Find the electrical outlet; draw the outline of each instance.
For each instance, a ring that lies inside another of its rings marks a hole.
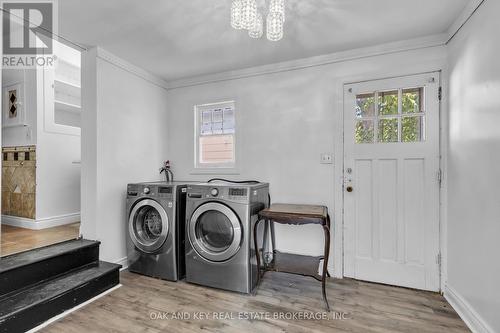
[[[323,164],[333,164],[333,155],[330,153],[321,153],[320,158],[320,163]]]

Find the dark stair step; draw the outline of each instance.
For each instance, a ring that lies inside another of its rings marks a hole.
[[[14,293],[0,300],[0,332],[7,332],[11,333],[20,332],[24,332],[44,322],[53,317],[82,303],[119,284],[119,273],[120,265],[100,261],[86,266],[55,278],[25,289],[18,293]]]
[[[57,244],[4,257],[0,259],[0,297],[18,291],[22,288],[26,288],[40,282],[97,261],[99,257],[99,248],[100,242],[78,239]]]

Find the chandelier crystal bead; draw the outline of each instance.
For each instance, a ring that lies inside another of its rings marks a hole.
[[[267,39],[271,41],[278,41],[282,39],[283,38],[284,30],[284,23],[283,16],[281,13],[275,12],[270,12],[267,17]]]
[[[264,33],[264,28],[266,28],[266,35],[268,40],[273,41],[280,41],[284,36],[284,27],[286,6],[285,5],[285,0],[269,0],[267,16],[263,16],[258,9],[257,0],[232,0],[231,9],[231,26],[235,29],[243,29],[248,30],[248,35],[252,38],[258,39],[262,37]]]
[[[270,0],[269,8],[269,12],[272,13],[272,12],[281,13],[283,17],[283,22],[285,22],[285,0]]]
[[[257,5],[256,0],[241,0],[242,5],[241,16],[241,26],[245,29],[249,30],[250,29],[254,26],[257,15]]]
[[[249,36],[252,38],[257,38],[255,39],[262,37],[263,33],[263,19],[262,14],[258,13],[256,19],[254,23],[254,26],[250,29],[249,30]]]
[[[235,29],[239,30],[243,28],[242,25],[242,1],[240,0],[233,0],[231,8],[231,26]]]

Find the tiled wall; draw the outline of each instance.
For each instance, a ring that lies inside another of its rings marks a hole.
[[[35,146],[25,146],[23,147],[8,147],[2,148],[2,214],[27,218],[35,219],[36,174],[36,151]]]

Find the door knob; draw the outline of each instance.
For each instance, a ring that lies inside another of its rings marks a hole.
[[[353,187],[351,186],[347,186],[346,189],[346,191],[350,193],[353,192]]]

